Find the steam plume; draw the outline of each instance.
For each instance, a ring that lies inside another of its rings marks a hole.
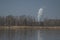
[[[41,17],[43,14],[42,15],[43,11],[43,8],[40,8],[38,12],[38,22],[41,21]]]

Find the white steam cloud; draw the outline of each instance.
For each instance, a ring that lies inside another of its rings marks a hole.
[[[41,19],[42,14],[43,16],[43,8],[40,8],[38,12],[38,23]]]

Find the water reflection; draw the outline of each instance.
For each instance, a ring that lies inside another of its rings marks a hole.
[[[42,36],[43,40],[60,40],[60,30],[45,30],[40,32]]]
[[[37,39],[38,35],[37,36],[38,33],[37,32],[39,31],[35,30],[15,30],[17,31],[11,30],[0,30],[0,40],[37,40],[38,38]],[[60,30],[40,30],[40,40],[60,40]]]

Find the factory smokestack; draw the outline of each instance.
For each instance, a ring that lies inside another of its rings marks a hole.
[[[38,22],[42,21],[41,20],[41,18],[43,14],[43,8],[40,8],[38,12],[38,17],[37,15],[38,18]]]

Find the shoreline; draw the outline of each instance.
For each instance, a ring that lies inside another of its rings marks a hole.
[[[60,30],[60,26],[9,26],[11,27],[5,26],[0,26],[0,30],[10,30],[8,29],[13,30],[21,29],[25,30],[23,29],[28,30],[26,29],[30,30],[28,29],[37,30]]]

